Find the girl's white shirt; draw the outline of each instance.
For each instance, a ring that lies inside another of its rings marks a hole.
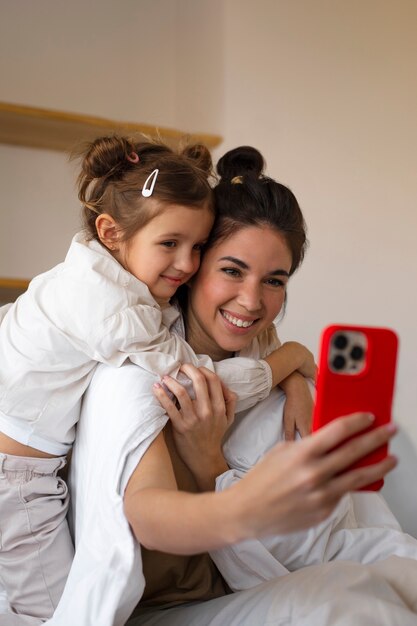
[[[125,270],[99,242],[86,240],[83,233],[78,233],[73,239],[64,262],[32,280],[27,291],[13,304],[1,308],[0,316],[0,430],[17,441],[51,454],[60,455],[67,453],[74,439],[82,399],[98,361],[119,368],[127,359],[159,377],[165,374],[177,377],[181,363],[186,362],[216,370],[228,386],[238,394],[238,410],[252,406],[268,395],[271,388],[271,370],[265,361],[246,358],[229,359],[214,365],[209,357],[202,355],[197,356],[183,338],[169,330],[180,314],[174,307],[161,309],[152,296],[147,286]]]

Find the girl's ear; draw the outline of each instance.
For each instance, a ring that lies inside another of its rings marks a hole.
[[[103,245],[112,251],[117,251],[119,242],[119,230],[117,224],[112,216],[108,214],[100,214],[96,219],[95,224],[97,233],[100,240]]]

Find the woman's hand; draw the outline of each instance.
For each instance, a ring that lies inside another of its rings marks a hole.
[[[295,372],[279,384],[286,395],[286,399],[283,414],[283,423],[285,440],[290,441],[295,439],[295,432],[298,431],[302,438],[311,433],[312,419],[312,415],[314,404],[312,394],[306,379],[299,372]]]
[[[396,465],[396,459],[391,456],[376,464],[364,467],[348,469],[359,459],[388,442],[395,432],[393,424],[374,429],[351,439],[355,435],[370,427],[373,419],[368,414],[360,413],[337,419],[305,439],[295,442],[283,442],[274,447],[244,478],[231,488],[235,491],[233,500],[238,508],[238,513],[251,527],[251,537],[257,537],[298,531],[318,524],[330,514],[342,496],[350,491],[359,489],[380,479]],[[246,539],[248,530],[247,525],[243,531]]]
[[[217,476],[228,469],[222,451],[222,442],[226,432],[233,422],[235,410],[236,396],[224,385],[216,374],[204,367],[198,368],[190,364],[186,364],[181,367],[181,371],[192,381],[196,400],[191,399],[185,388],[176,380],[168,376],[164,377],[163,381],[166,386],[176,397],[178,406],[171,400],[160,385],[154,385],[154,394],[170,418],[173,428],[173,433],[176,447],[181,457],[193,474],[201,491],[214,489],[214,481]]]

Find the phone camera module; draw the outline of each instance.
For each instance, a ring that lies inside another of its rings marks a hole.
[[[353,329],[339,329],[334,334],[331,339],[328,356],[328,363],[331,370],[337,374],[350,375],[358,375],[364,370],[366,362],[368,346],[366,336],[363,332]]]

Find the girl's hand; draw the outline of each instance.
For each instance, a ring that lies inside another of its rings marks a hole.
[[[371,430],[352,439],[356,435],[370,426],[372,419],[368,414],[360,413],[336,419],[306,439],[295,442],[282,442],[270,450],[265,456],[245,477],[231,488],[235,491],[233,499],[239,513],[251,528],[250,537],[257,537],[298,531],[320,523],[330,514],[342,496],[350,491],[359,489],[378,480],[395,467],[397,461],[392,455],[373,465],[353,469],[349,469],[355,461],[388,442],[395,432],[395,427],[390,425]],[[248,538],[246,525],[243,535]]]
[[[217,476],[228,469],[222,451],[222,443],[224,436],[234,419],[236,396],[224,385],[216,374],[204,367],[198,368],[190,364],[186,364],[181,367],[181,371],[192,381],[196,400],[191,399],[185,388],[176,380],[168,376],[164,377],[163,381],[166,386],[177,398],[177,405],[171,400],[160,385],[154,385],[154,394],[170,418],[173,428],[173,433],[176,447],[181,457],[193,474],[200,489],[205,490],[214,489],[214,481]]]
[[[311,391],[305,378],[296,371],[286,379],[281,382],[280,386],[286,394],[286,398],[283,415],[283,423],[285,440],[290,441],[295,439],[295,432],[298,431],[302,438],[311,433],[312,419],[312,415],[314,403]]]

